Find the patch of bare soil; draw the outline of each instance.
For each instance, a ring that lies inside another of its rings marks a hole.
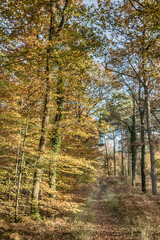
[[[111,177],[109,178],[99,178],[99,191],[95,200],[94,208],[95,214],[95,221],[93,235],[91,240],[103,240],[107,239],[109,240],[115,239],[131,240],[129,239],[138,240],[160,240],[160,195],[153,196],[150,194],[142,194],[138,187],[132,188],[125,178]]]
[[[99,190],[97,196],[95,200],[94,208],[95,214],[95,221],[93,231],[93,235],[90,240],[104,240],[109,239],[107,240],[118,239],[125,239],[127,240],[134,239],[136,240],[137,238],[135,235],[131,237],[131,234],[124,230],[122,222],[120,218],[119,214],[116,214],[116,206],[113,206],[113,210],[111,206],[111,204],[109,208],[110,201],[107,201],[107,194],[108,193],[104,194],[107,190],[108,185],[106,179],[99,179]],[[117,201],[117,205],[119,204]],[[113,198],[111,201],[113,200],[114,202]]]

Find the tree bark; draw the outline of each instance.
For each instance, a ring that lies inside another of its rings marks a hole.
[[[108,176],[110,176],[109,162],[108,154],[107,143],[108,142],[105,142],[105,146],[106,154],[104,166],[106,172],[106,168],[107,170]]]
[[[20,129],[18,137],[17,153],[15,168],[15,178],[14,183],[16,189],[17,180],[18,170],[19,163],[20,153],[20,143],[21,139],[20,139],[22,134],[21,123],[20,124]]]
[[[47,134],[49,119],[49,106],[51,98],[51,87],[49,73],[50,75],[50,68],[49,64],[51,48],[50,49],[50,45],[47,50],[46,69],[46,91],[44,105],[43,115],[42,120],[41,135],[39,145],[39,155],[37,159],[35,168],[34,173],[33,184],[32,195],[31,214],[34,217],[39,217],[38,199],[40,183],[41,179],[42,169],[42,155],[45,151],[47,139]],[[50,0],[50,18],[49,37],[49,42],[51,42],[55,34],[55,19],[54,6],[55,2],[54,0]]]
[[[117,176],[117,172],[116,159],[116,145],[115,138],[116,140],[115,133],[113,130],[113,150],[114,164],[114,175]]]
[[[132,186],[135,186],[135,179],[136,167],[137,153],[136,146],[137,148],[136,143],[136,123],[135,108],[135,101],[133,98],[133,109],[132,122],[131,137],[131,147],[132,163]]]
[[[47,134],[49,118],[49,106],[51,95],[51,90],[49,76],[49,60],[47,56],[47,64],[46,68],[47,76],[48,76],[46,80],[46,92],[44,106],[43,114],[41,131],[41,135],[39,145],[39,155],[36,162],[34,173],[33,184],[32,195],[31,214],[32,216],[37,218],[39,214],[38,205],[38,201],[37,197],[39,194],[39,190],[41,178],[42,170],[42,156],[44,151],[45,153],[45,149],[47,140]],[[36,193],[38,194],[33,194]]]
[[[145,100],[146,110],[147,129],[148,137],[150,153],[151,170],[151,174],[152,190],[152,194],[155,195],[157,194],[157,187],[156,178],[155,161],[155,153],[153,140],[152,136],[151,121],[151,113],[149,97],[149,93],[148,84],[146,80],[144,83]]]
[[[131,174],[131,165],[130,152],[130,146],[128,144],[128,176],[132,175]]]
[[[144,98],[143,96],[141,83],[139,80],[139,92],[138,90],[139,98],[139,110],[140,126],[140,136],[141,144],[140,142],[141,154],[140,160],[141,166],[141,186],[142,192],[146,192],[146,181],[145,164],[145,128],[144,121],[145,109]]]
[[[121,163],[121,173],[123,177],[124,175],[124,154],[123,147],[124,149],[123,142],[124,142],[123,129],[121,131],[121,158],[122,156]]]
[[[54,127],[52,131],[51,146],[54,153],[58,154],[60,149],[61,143],[61,131],[60,127],[62,118],[63,104],[63,80],[61,76],[58,80],[57,85],[57,112],[54,121]],[[49,180],[49,185],[51,190],[50,197],[56,198],[56,172],[55,159],[50,159],[50,163]]]
[[[142,109],[138,110],[140,111],[140,131],[141,147],[141,187],[143,192],[146,192],[146,181],[145,166],[145,140],[144,138],[145,134],[144,119],[144,110],[140,110]]]
[[[34,180],[33,184],[34,188],[33,186],[32,197],[32,207],[31,212],[33,216],[39,218],[39,211],[38,207],[39,191],[40,185],[42,174],[42,169],[38,168],[36,168],[34,174]]]

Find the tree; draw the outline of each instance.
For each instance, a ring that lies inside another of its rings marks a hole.
[[[84,180],[83,170],[87,175],[88,182],[94,170],[90,155],[92,153],[97,157],[98,152],[95,146],[97,142],[97,127],[96,120],[91,116],[94,107],[100,99],[96,90],[98,83],[98,67],[94,67],[93,55],[101,45],[99,34],[95,32],[96,27],[92,24],[87,27],[86,22],[91,22],[87,8],[79,2],[73,1],[51,1],[44,2],[19,2],[16,4],[4,1],[2,5],[3,32],[2,51],[3,58],[2,69],[4,101],[1,106],[4,121],[3,128],[3,142],[2,147],[4,153],[9,148],[8,154],[11,154],[15,167],[12,173],[9,160],[7,169],[10,181],[9,192],[9,196],[15,200],[15,187],[14,185],[17,181],[17,176],[20,176],[19,186],[17,190],[17,199],[22,203],[23,191],[29,190],[29,195],[32,199],[31,214],[34,218],[39,218],[39,198],[40,182],[45,180],[55,191],[55,177],[53,173],[57,172],[57,176],[58,182],[63,179],[57,159],[63,158],[67,161],[69,156],[73,159],[68,163],[67,167],[73,170],[69,177],[73,180],[77,170],[79,178]],[[12,129],[12,133],[7,138],[7,128]],[[77,168],[70,167],[77,159]],[[51,191],[46,187],[47,191],[52,195],[56,192]],[[18,207],[16,211],[16,221],[18,221]],[[73,153],[69,151],[69,146],[74,149]],[[26,118],[27,120],[27,130],[25,134],[23,130],[26,129]],[[69,119],[73,114],[73,124]],[[80,151],[76,159],[77,147]],[[85,169],[84,165],[85,159],[88,164]],[[32,184],[31,179],[33,176],[33,189],[30,188]],[[4,142],[11,142],[10,147]],[[11,121],[13,114],[15,115],[14,121]],[[26,198],[27,206],[30,201]],[[22,146],[25,138],[25,146]],[[11,181],[14,174],[14,182]],[[71,143],[72,139],[76,144]],[[49,175],[49,179],[44,176]],[[7,91],[10,93],[7,97]],[[27,111],[29,114],[27,118]],[[63,130],[67,132],[62,133]]]
[[[145,95],[147,96],[147,91],[154,91],[155,87],[155,81],[157,81],[157,66],[155,71],[150,65],[157,65],[154,56],[153,52],[156,47],[157,37],[157,30],[152,31],[153,22],[149,21],[147,17],[145,16],[144,11],[138,11],[136,5],[133,6],[133,2],[140,4],[140,1],[133,1],[125,2],[117,3],[110,1],[107,2],[99,1],[99,5],[102,12],[107,12],[108,16],[108,20],[105,24],[106,28],[112,30],[112,35],[114,40],[111,41],[111,45],[110,52],[111,59],[107,61],[107,65],[106,70],[114,73],[117,82],[119,81],[127,87],[131,93],[137,105],[142,109],[142,105],[144,110],[140,110],[141,126],[140,125],[141,133],[141,139],[142,143],[141,152],[141,156],[142,186],[142,190],[145,191],[145,187],[144,150],[144,143],[143,130],[144,132],[143,123],[144,113],[146,113],[146,117],[150,115],[147,109],[147,104],[143,104],[141,99],[146,102],[147,102],[147,97],[143,96],[145,91]],[[151,157],[152,175],[151,173],[153,195],[156,192],[156,186],[154,160],[153,153],[151,153]],[[140,101],[141,102],[137,101],[138,92],[138,88],[135,87],[136,81],[142,95]],[[154,152],[153,140],[149,141],[151,151],[149,152]],[[151,122],[147,120],[149,123],[147,128],[147,132],[150,133]],[[110,12],[109,9],[113,9],[114,6],[114,11]],[[102,22],[106,21],[102,17]],[[152,76],[156,74],[156,79]],[[152,51],[151,52],[150,43],[152,47]],[[149,81],[152,87],[148,85]],[[146,76],[144,79],[144,71]],[[148,53],[149,47],[150,49]]]

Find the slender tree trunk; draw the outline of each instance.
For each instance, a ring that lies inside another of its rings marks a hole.
[[[52,131],[51,146],[54,153],[58,154],[60,149],[61,143],[61,128],[60,130],[62,116],[63,106],[63,80],[61,76],[58,80],[57,85],[57,112],[54,121],[54,127]],[[56,165],[55,160],[53,157],[51,160],[50,158],[50,163],[49,180],[49,184],[51,191],[50,197],[56,198]]]
[[[142,89],[141,82],[139,82],[139,109],[140,125],[140,133],[141,145],[140,143],[141,151],[141,188],[143,192],[146,192],[146,181],[145,164],[145,131],[144,118],[145,112],[144,97],[142,98],[143,94],[142,96],[142,91],[141,91]]]
[[[143,18],[143,29],[142,48],[142,67],[143,85],[145,97],[145,107],[146,111],[147,129],[148,137],[150,154],[151,170],[151,174],[152,190],[152,194],[157,194],[157,187],[156,178],[155,159],[155,153],[153,139],[152,132],[151,113],[150,103],[149,96],[149,82],[146,75],[147,58],[146,49],[146,42],[145,44],[146,36],[146,26]]]
[[[47,59],[47,66],[46,68],[48,76],[46,82],[47,86],[46,88],[46,92],[44,106],[43,116],[42,120],[41,135],[39,145],[39,155],[36,162],[34,173],[33,184],[32,195],[31,214],[33,217],[38,218],[39,216],[38,200],[39,194],[40,183],[42,175],[42,170],[43,154],[45,151],[46,144],[47,140],[47,134],[49,119],[49,106],[51,95],[51,90],[49,78],[49,67],[48,56]]]
[[[8,199],[10,202],[11,198],[11,170],[9,168],[8,175],[8,182],[9,190]]]
[[[123,145],[124,139],[123,132],[123,128],[121,131],[121,158],[122,156],[121,163],[121,173],[123,177],[124,175],[124,154],[123,150],[124,146]]]
[[[108,176],[110,176],[109,164],[108,151],[107,146],[107,142],[105,142],[106,158],[105,159],[105,166],[104,167],[106,172],[106,168],[107,170]]]
[[[142,191],[145,192],[146,192],[146,181],[145,166],[145,141],[144,137],[145,133],[144,122],[144,110],[140,110],[140,123],[141,123],[140,127],[140,131],[141,145],[141,183]]]
[[[113,153],[114,157],[113,155],[114,159],[114,175],[117,176],[117,172],[116,159],[116,144],[115,139],[116,141],[115,133],[113,130]]]
[[[125,157],[125,174],[128,178],[128,165],[127,156],[128,156],[126,152]]]
[[[30,102],[28,99],[27,109],[27,113],[26,124],[24,134],[24,138],[23,143],[21,156],[20,163],[19,175],[18,180],[17,187],[16,198],[15,213],[15,222],[18,222],[18,218],[19,202],[19,197],[20,193],[21,183],[22,176],[24,163],[25,149],[27,134],[28,129],[29,115]]]
[[[137,152],[136,147],[137,149],[136,142],[136,124],[135,109],[135,101],[133,98],[133,108],[132,123],[131,138],[131,148],[132,164],[132,186],[135,186],[135,178],[136,168]]]
[[[132,175],[131,174],[131,164],[130,151],[130,146],[128,144],[128,176]]]
[[[151,170],[151,174],[152,188],[152,194],[157,194],[157,189],[156,178],[155,161],[155,153],[153,140],[152,136],[151,121],[151,113],[149,97],[148,83],[146,82],[144,82],[145,99],[146,111],[147,129],[149,145],[150,153]]]
[[[14,183],[16,189],[17,180],[18,170],[19,163],[20,153],[20,144],[22,132],[21,129],[21,122],[20,124],[20,128],[18,141],[17,152],[16,162],[15,169],[15,178]]]
[[[45,151],[47,139],[47,135],[49,119],[49,106],[51,98],[51,92],[50,73],[50,68],[49,64],[50,58],[51,48],[50,44],[49,45],[47,50],[46,69],[46,92],[45,97],[43,114],[41,131],[41,135],[39,145],[39,156],[37,159],[34,173],[33,186],[32,195],[31,214],[34,217],[39,217],[39,213],[38,202],[39,192],[42,170],[42,163],[43,161],[42,156]],[[50,17],[49,36],[49,43],[50,43],[51,43],[56,32],[55,31],[55,6],[56,2],[54,0],[50,0]]]
[[[151,113],[150,103],[149,96],[149,85],[148,76],[146,76],[147,62],[146,37],[146,31],[147,27],[145,22],[143,18],[143,23],[142,48],[142,67],[143,85],[145,97],[145,105],[146,113],[147,129],[149,145],[150,153],[151,171],[152,192],[153,195],[157,194],[157,187],[156,178],[155,161],[155,152],[153,139],[152,132]]]

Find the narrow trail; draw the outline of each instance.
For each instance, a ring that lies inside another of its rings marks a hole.
[[[17,223],[6,221],[0,218],[0,240],[160,240],[160,193],[155,196],[152,195],[150,190],[146,194],[142,194],[139,187],[137,185],[135,188],[131,187],[130,181],[123,177],[106,177],[102,175],[99,177],[96,184],[87,185],[82,189],[71,196],[71,202],[54,200],[47,209],[45,207],[43,210],[47,211],[48,217],[40,221],[34,221],[28,217]],[[68,202],[68,210],[66,207]]]
[[[105,193],[107,189],[107,185],[102,181],[104,180],[100,178],[99,181],[99,190],[96,197],[93,205],[93,209],[95,218],[95,222],[93,226],[93,234],[90,240],[134,240],[139,239],[134,235],[133,237],[130,232],[125,229],[124,231],[124,225],[123,223],[116,212],[112,211],[111,210],[107,205],[107,201],[105,201],[105,197],[108,195],[104,196],[104,191]]]

